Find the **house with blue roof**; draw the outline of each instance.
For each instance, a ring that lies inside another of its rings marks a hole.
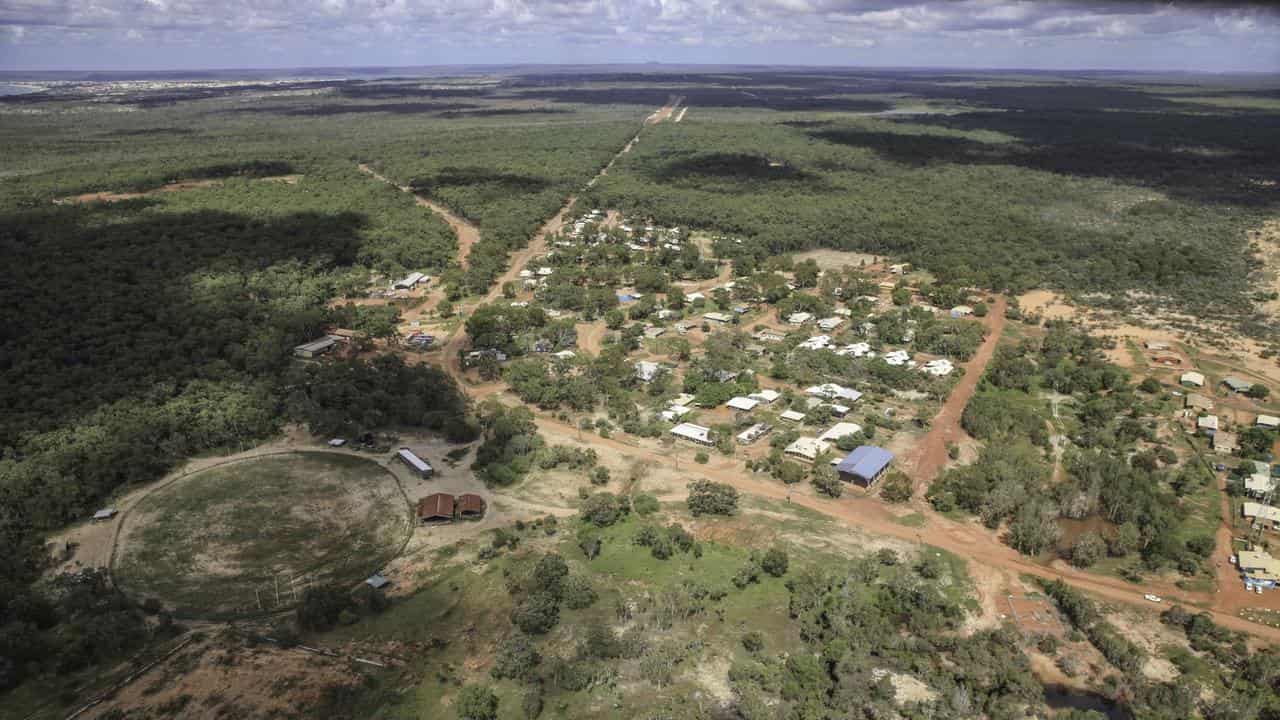
[[[864,445],[857,448],[837,464],[836,468],[841,479],[859,484],[865,487],[870,487],[882,477],[892,462],[893,456],[888,450],[874,446]]]

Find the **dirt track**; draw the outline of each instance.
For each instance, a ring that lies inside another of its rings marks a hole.
[[[1007,303],[1004,297],[998,297],[985,321],[989,333],[971,360],[963,365],[965,373],[933,420],[929,431],[921,440],[906,465],[913,466],[912,476],[915,492],[919,493],[926,489],[948,462],[947,445],[958,442],[968,436],[960,426],[961,416],[997,346],[1005,325]]]
[[[447,208],[413,191],[409,185],[400,185],[385,177],[375,171],[365,163],[359,163],[358,168],[362,171],[380,181],[398,188],[404,192],[413,194],[416,202],[419,206],[426,207],[443,219],[454,231],[457,237],[459,263],[465,269],[468,265],[468,260],[471,249],[480,239],[480,234],[477,227],[465,219],[455,214]]]

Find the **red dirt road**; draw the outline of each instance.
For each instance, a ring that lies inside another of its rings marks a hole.
[[[480,239],[480,234],[477,227],[440,204],[413,192],[412,188],[406,185],[399,185],[376,172],[366,164],[360,163],[357,167],[362,171],[380,181],[398,188],[404,192],[413,194],[416,202],[420,206],[427,208],[447,222],[454,231],[457,237],[459,263],[464,269],[468,267],[468,260],[471,249]]]
[[[948,462],[947,445],[964,439],[968,435],[960,426],[961,416],[966,405],[975,392],[978,383],[998,344],[1006,322],[1007,301],[1002,296],[997,298],[984,321],[988,332],[985,339],[969,362],[963,365],[965,373],[933,420],[930,429],[904,464],[912,468],[910,472],[917,494],[927,488]]]

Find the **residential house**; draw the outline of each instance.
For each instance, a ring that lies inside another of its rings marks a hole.
[[[576,353],[571,350],[563,350],[552,354],[552,358],[553,357],[560,360],[567,360],[572,359],[576,357]]]
[[[1212,449],[1216,452],[1224,454],[1230,454],[1238,451],[1238,437],[1236,433],[1224,431],[1218,431],[1212,435],[1211,441]]]
[[[458,514],[462,519],[479,519],[484,515],[486,508],[486,501],[480,496],[475,494],[467,493],[458,496],[456,505]]]
[[[929,374],[939,377],[950,375],[954,370],[954,365],[950,360],[943,358],[928,361],[922,366],[921,370]]]
[[[840,399],[855,402],[862,397],[862,393],[858,391],[844,387],[834,383],[824,383],[824,384],[807,388],[806,393],[812,396],[830,400]]]
[[[974,311],[972,307],[967,305],[957,305],[950,310],[950,316],[953,318],[963,318],[972,316]]]
[[[1244,550],[1237,553],[1237,565],[1243,576],[1247,591],[1256,588],[1275,588],[1280,582],[1280,561],[1273,557],[1266,551]]]
[[[806,416],[805,414],[794,410],[786,410],[779,414],[780,419],[791,422],[802,422]]]
[[[811,437],[800,437],[784,449],[784,454],[803,460],[811,462],[815,461],[817,457],[829,451],[831,447],[830,443]]]
[[[666,328],[658,326],[651,326],[644,329],[643,334],[648,339],[655,339],[665,334]]]
[[[1197,429],[1210,437],[1217,433],[1219,426],[1219,418],[1215,415],[1207,415],[1197,418]]]
[[[412,289],[419,284],[427,281],[427,276],[420,272],[413,272],[404,278],[394,283],[393,288],[399,290],[407,290]]]
[[[736,439],[739,444],[747,445],[752,443],[772,430],[772,426],[764,423],[756,423],[737,435]]]
[[[844,356],[851,355],[857,358],[866,357],[874,357],[875,353],[871,351],[870,345],[864,342],[860,342],[847,345],[836,351],[836,355]]]
[[[1247,381],[1234,376],[1229,376],[1223,379],[1222,383],[1235,393],[1243,393],[1247,392],[1252,388],[1253,384]]]
[[[659,363],[648,361],[638,361],[635,365],[635,376],[643,382],[648,383],[653,381],[659,375],[663,368]]]
[[[1261,499],[1275,490],[1276,480],[1270,477],[1268,473],[1255,473],[1244,479],[1244,487],[1247,495],[1256,498]]]
[[[114,508],[105,508],[97,511],[93,514],[92,519],[95,522],[99,521],[110,520],[118,514],[118,510]]]
[[[753,335],[753,338],[761,342],[768,342],[773,343],[782,341],[785,337],[783,334],[771,329],[766,328],[762,328]]]
[[[828,335],[818,335],[810,338],[796,345],[798,349],[813,350],[820,350],[829,348],[831,339]]]
[[[834,316],[825,318],[819,320],[817,324],[821,330],[829,332],[834,330],[844,324],[845,320],[843,317]]]
[[[911,266],[909,263],[899,263],[890,265],[888,269],[891,274],[901,275],[909,271]]]
[[[727,407],[734,410],[746,412],[751,412],[759,405],[759,401],[749,397],[738,396],[731,399],[727,402]]]
[[[691,406],[695,397],[693,394],[687,393],[680,393],[671,399],[671,405],[678,405]]]
[[[888,450],[874,446],[865,445],[857,448],[837,464],[836,469],[842,479],[859,484],[865,487],[870,487],[883,476],[891,464],[893,456]]]
[[[835,443],[839,438],[849,436],[856,435],[862,431],[862,427],[855,423],[841,422],[834,425],[818,437],[820,441]]]
[[[690,423],[681,423],[675,427],[670,431],[675,437],[693,442],[701,445],[710,446],[715,444],[710,435],[711,431],[710,428]]]
[[[1148,340],[1144,342],[1144,347],[1150,351],[1167,351],[1171,349],[1169,342]]]
[[[686,295],[685,298],[688,303],[693,303],[701,300],[705,300],[706,296],[700,292],[694,292]]]
[[[900,349],[885,353],[882,357],[887,364],[894,366],[914,365],[909,353],[905,350]]]
[[[776,401],[782,395],[778,391],[771,389],[763,389],[748,396],[764,404],[770,404]]]
[[[1274,430],[1280,428],[1280,417],[1263,414],[1259,414],[1256,419],[1255,424],[1257,426],[1265,429]]]
[[[1196,411],[1211,411],[1214,407],[1214,401],[1208,397],[1198,393],[1188,393],[1184,402],[1184,406],[1188,409]]]
[[[703,318],[708,321],[724,324],[732,322],[732,317],[727,314],[719,312],[708,312],[703,315]]]
[[[1189,371],[1180,375],[1180,383],[1185,386],[1194,387],[1203,387],[1206,381],[1205,377],[1202,373],[1195,371]]]
[[[675,422],[692,411],[692,408],[681,404],[672,404],[665,410],[660,413],[660,417],[667,422]]]
[[[1244,502],[1242,505],[1242,515],[1257,525],[1261,525],[1269,529],[1274,529],[1280,525],[1280,508],[1253,502]]]
[[[813,317],[812,313],[804,312],[798,312],[790,314],[786,319],[787,323],[794,326],[798,326],[803,325],[811,321]]]

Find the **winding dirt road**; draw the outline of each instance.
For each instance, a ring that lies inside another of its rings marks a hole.
[[[380,181],[393,186],[406,193],[412,193],[418,205],[429,209],[444,220],[454,231],[457,237],[459,263],[464,269],[468,267],[469,255],[473,246],[479,241],[480,235],[478,228],[467,220],[457,215],[442,205],[414,192],[410,186],[398,184],[378,173],[365,163],[361,163],[357,165],[361,171]]]

